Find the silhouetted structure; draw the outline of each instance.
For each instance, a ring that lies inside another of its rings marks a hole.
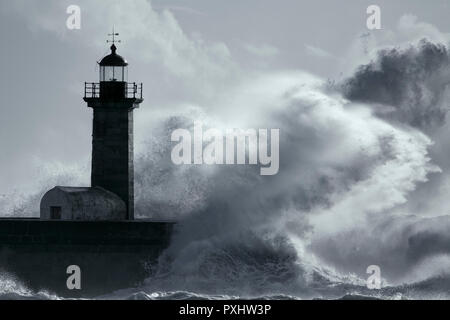
[[[111,47],[111,54],[103,58],[100,63],[100,83],[85,83],[85,100],[90,108],[94,110],[93,125],[92,160],[91,187],[101,187],[116,194],[125,202],[127,209],[127,220],[134,220],[134,174],[133,117],[133,111],[142,101],[142,84],[127,83],[128,65],[125,59],[116,53],[116,47],[113,43]]]
[[[41,218],[53,220],[134,220],[134,165],[133,110],[139,107],[143,100],[142,94],[143,84],[127,83],[128,63],[123,57],[117,54],[117,49],[114,42],[111,47],[111,53],[103,58],[99,64],[99,83],[85,83],[84,100],[93,111],[92,155],[91,188],[83,188],[82,192],[76,187],[57,187],[51,190],[41,199]],[[106,193],[98,190],[102,189],[114,193],[124,202],[126,209],[125,218],[120,211],[121,203]],[[70,213],[66,212],[69,207]]]

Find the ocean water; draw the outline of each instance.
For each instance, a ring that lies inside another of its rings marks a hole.
[[[358,281],[332,279],[323,273],[313,272],[308,283],[296,283],[288,282],[284,283],[288,290],[280,289],[280,283],[267,283],[266,288],[260,288],[260,294],[254,291],[246,294],[238,294],[239,291],[245,292],[249,290],[248,285],[222,288],[217,285],[221,280],[211,280],[210,286],[212,290],[208,290],[189,288],[191,290],[183,290],[183,285],[177,290],[172,286],[167,292],[161,288],[157,289],[153,281],[158,282],[153,279],[148,279],[146,284],[139,287],[124,289],[93,298],[93,299],[104,300],[116,299],[123,300],[230,300],[239,299],[280,300],[338,299],[378,299],[397,300],[422,299],[445,300],[450,299],[450,275],[439,275],[419,282],[395,286],[384,286],[378,290],[370,290],[364,284],[354,283]],[[0,300],[65,300],[52,292],[34,292],[22,285],[19,279],[12,279],[2,274],[0,282]],[[270,282],[271,275],[265,275]]]
[[[294,242],[280,235],[273,236],[264,231],[264,235],[249,232],[244,234],[236,235],[227,240],[223,238],[204,240],[189,244],[180,249],[173,245],[160,257],[158,264],[153,265],[153,273],[140,286],[118,290],[95,298],[100,300],[109,299],[134,300],[185,300],[262,299],[302,300],[307,299],[387,299],[391,300],[412,299],[450,299],[450,274],[446,272],[447,258],[442,249],[433,248],[422,258],[416,257],[416,268],[408,268],[410,280],[403,275],[396,280],[403,283],[394,284],[395,278],[399,274],[391,270],[386,270],[389,280],[383,277],[382,288],[371,290],[366,287],[366,276],[352,273],[339,272],[323,263],[319,263],[306,254],[302,256]],[[22,284],[21,280],[3,273],[0,277],[0,299],[37,299],[64,299],[51,292],[34,292]],[[437,221],[442,225],[449,222],[450,218],[443,218]],[[405,229],[416,232],[412,223]],[[440,268],[429,268],[436,265]],[[412,238],[405,233],[406,238]]]

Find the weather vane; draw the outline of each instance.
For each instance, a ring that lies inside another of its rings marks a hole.
[[[113,43],[113,44],[117,43],[121,43],[121,40],[116,40],[115,36],[120,36],[118,35],[120,34],[115,32],[115,28],[113,26],[113,30],[111,34],[109,34],[107,35],[112,37],[112,40],[107,40],[107,43]]]

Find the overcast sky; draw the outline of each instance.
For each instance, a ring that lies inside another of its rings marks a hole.
[[[180,110],[191,105],[200,105],[218,116],[241,81],[249,81],[253,75],[270,72],[303,70],[323,78],[340,79],[365,58],[363,52],[384,45],[400,45],[405,41],[412,41],[424,35],[442,42],[447,41],[450,30],[450,1],[438,0],[427,2],[420,0],[401,1],[329,0],[302,1],[294,0],[269,1],[264,0],[223,1],[199,0],[109,1],[45,0],[0,0],[1,67],[0,104],[0,195],[17,190],[27,192],[48,175],[72,169],[80,173],[82,182],[89,183],[89,165],[91,146],[91,124],[92,112],[82,100],[84,81],[97,81],[96,62],[108,53],[107,34],[114,24],[123,42],[118,45],[118,53],[124,55],[130,63],[129,81],[144,82],[145,101],[135,115],[137,153],[142,147],[142,143],[149,138],[147,129],[158,114]],[[382,30],[372,31],[368,37],[360,37],[367,31],[366,24],[366,7],[374,3],[381,7]],[[73,3],[81,7],[81,30],[67,30],[66,25],[66,8]]]

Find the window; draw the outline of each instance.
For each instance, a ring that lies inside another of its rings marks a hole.
[[[62,208],[60,207],[52,207],[54,206],[50,207],[50,219],[53,220],[61,220],[61,216]]]
[[[117,81],[122,82],[127,81],[127,76],[128,72],[127,67],[121,66],[101,66],[100,69],[100,82],[106,82]]]

